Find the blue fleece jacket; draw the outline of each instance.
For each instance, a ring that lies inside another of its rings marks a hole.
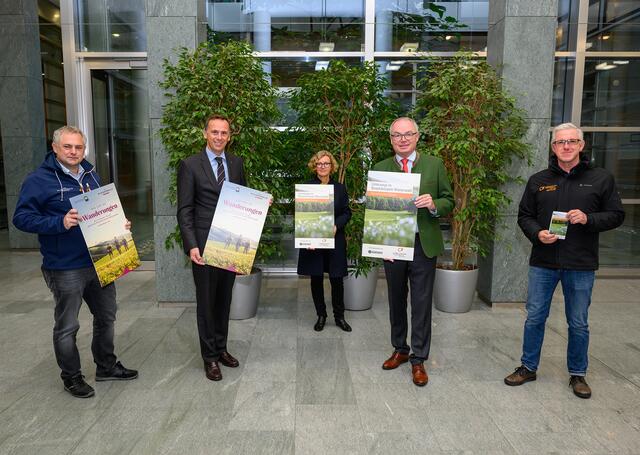
[[[79,227],[75,226],[68,230],[64,228],[63,219],[66,213],[71,209],[70,198],[81,193],[80,183],[85,190],[87,186],[92,190],[100,187],[99,178],[91,164],[84,159],[80,164],[85,171],[80,182],[63,172],[53,152],[49,152],[41,166],[35,171],[27,176],[22,186],[13,219],[13,223],[19,230],[38,234],[44,269],[67,270],[93,266],[87,247]]]

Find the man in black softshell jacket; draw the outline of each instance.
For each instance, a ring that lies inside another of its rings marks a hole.
[[[585,380],[588,362],[588,348],[589,338],[588,313],[595,273],[598,268],[599,233],[620,226],[625,218],[622,204],[612,175],[605,169],[592,167],[587,157],[581,153],[584,147],[583,132],[573,124],[565,123],[554,128],[551,143],[553,153],[548,168],[530,177],[519,205],[518,224],[532,243],[527,300],[526,304],[527,318],[524,326],[523,351],[520,366],[504,380],[507,385],[516,386],[535,380],[543,342],[546,320],[549,314],[551,300],[558,282],[562,283],[568,328],[567,365],[574,394],[581,398],[590,398],[591,390]],[[566,229],[564,236],[549,232],[552,216],[566,220]]]

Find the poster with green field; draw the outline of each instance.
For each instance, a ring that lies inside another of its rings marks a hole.
[[[417,225],[417,209],[415,205],[415,199],[419,195],[420,179],[420,174],[415,174],[395,172],[369,171],[367,185],[362,252],[362,256],[377,258],[412,261]]]
[[[331,249],[335,248],[335,243],[333,231],[334,225],[334,186],[318,184],[295,184],[295,235],[294,240],[295,248],[312,248]]]
[[[221,190],[203,254],[204,262],[209,265],[244,275],[250,275],[266,218],[271,198],[270,194],[225,181]]]
[[[102,288],[140,266],[140,259],[131,232],[125,228],[126,220],[123,208],[114,184],[112,183],[70,198],[71,207],[78,211],[79,225],[89,252]]]
[[[568,221],[567,212],[553,211],[551,219],[549,228],[549,232],[556,235],[559,239],[564,240],[566,237],[568,226]]]

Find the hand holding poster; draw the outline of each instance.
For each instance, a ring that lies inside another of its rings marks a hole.
[[[203,258],[206,264],[245,275],[250,274],[266,217],[271,197],[268,193],[263,192],[225,181],[221,190],[204,251]]]
[[[103,287],[136,268],[141,264],[130,230],[125,229],[126,219],[115,185],[112,183],[91,191],[70,198],[71,206],[78,211],[79,224],[100,282]]]
[[[417,209],[414,201],[419,194],[420,180],[420,174],[415,174],[395,172],[369,171],[368,176],[362,250],[362,256],[398,260],[413,261],[413,251],[417,226]]]
[[[335,242],[333,229],[335,224],[334,217],[334,186],[318,184],[295,184],[295,248],[318,248],[331,249],[335,248]]]

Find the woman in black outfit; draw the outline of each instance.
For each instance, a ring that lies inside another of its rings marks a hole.
[[[330,184],[334,186],[334,231],[335,245],[334,249],[300,249],[297,272],[300,275],[310,275],[312,295],[318,318],[313,330],[319,331],[323,330],[327,317],[326,306],[324,300],[323,277],[324,272],[329,273],[333,311],[336,325],[348,333],[352,330],[344,318],[344,288],[343,279],[347,275],[346,242],[344,228],[351,217],[347,192],[345,186],[331,178],[331,174],[337,170],[337,162],[331,153],[327,151],[319,151],[313,155],[308,164],[309,169],[315,173],[315,177],[304,183],[309,184]]]

